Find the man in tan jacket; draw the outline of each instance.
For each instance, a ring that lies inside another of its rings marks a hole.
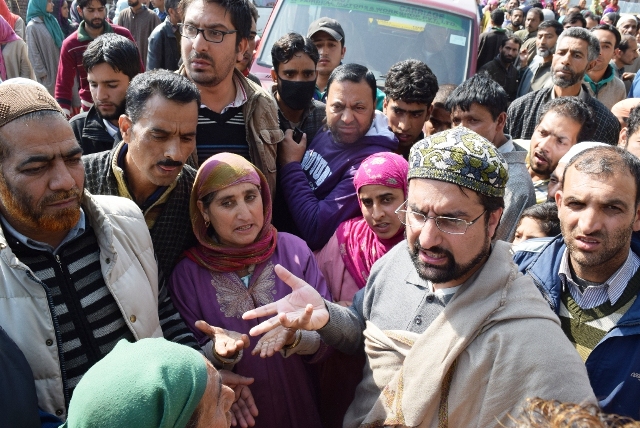
[[[470,427],[508,426],[509,415],[516,416],[528,397],[536,397],[581,403],[595,401],[582,361],[562,332],[559,321],[530,278],[520,274],[511,259],[510,245],[501,241],[491,244],[504,207],[503,199],[508,176],[506,163],[489,141],[465,127],[456,127],[420,141],[411,149],[408,199],[396,211],[406,226],[406,241],[397,245],[374,265],[366,287],[356,294],[351,307],[346,308],[324,300],[311,287],[278,266],[275,272],[293,288],[293,293],[279,301],[245,313],[244,319],[280,314],[251,329],[251,334],[260,334],[276,325],[318,331],[325,342],[344,352],[352,353],[364,347],[367,358],[362,380],[344,420],[344,426]]]
[[[213,155],[222,152],[230,152],[243,156],[259,168],[266,177],[271,189],[271,196],[275,197],[277,144],[285,137],[279,127],[277,107],[272,97],[259,86],[245,78],[235,67],[236,62],[241,60],[247,47],[252,21],[251,11],[248,2],[220,2],[205,0],[185,0],[180,3],[183,23],[179,24],[181,35],[181,52],[183,63],[178,72],[192,80],[200,90],[202,101],[199,112],[196,146],[198,165]]]

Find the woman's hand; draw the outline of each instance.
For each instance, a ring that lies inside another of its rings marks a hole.
[[[287,328],[282,326],[278,326],[264,335],[260,339],[252,352],[252,355],[256,355],[260,354],[260,358],[265,358],[270,357],[281,350],[286,345],[290,345],[294,342],[296,330]]]
[[[269,319],[254,327],[250,331],[250,336],[257,336],[273,329],[281,325],[292,329],[317,330],[325,326],[329,320],[329,314],[322,296],[310,285],[303,280],[295,276],[279,264],[274,267],[276,273],[280,279],[292,288],[292,293],[275,302],[248,311],[243,314],[243,319],[252,319],[277,314],[278,315]]]
[[[237,354],[241,350],[250,346],[250,338],[245,334],[241,334],[237,332],[228,330],[218,327],[211,326],[205,321],[200,320],[195,323],[196,328],[197,328],[208,336],[214,342],[214,350],[218,356],[225,358],[231,358]]]
[[[231,388],[235,394],[234,402],[231,408],[232,426],[236,426],[240,425],[243,428],[251,427],[255,425],[255,418],[259,413],[248,385],[254,382],[254,378],[248,378],[226,370],[220,370],[219,373],[223,384]]]

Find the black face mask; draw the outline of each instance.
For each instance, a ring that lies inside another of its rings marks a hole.
[[[290,108],[294,110],[302,110],[309,105],[313,97],[315,89],[315,81],[291,81],[278,78],[278,93],[282,101]]]

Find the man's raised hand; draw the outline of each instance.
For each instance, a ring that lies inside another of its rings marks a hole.
[[[288,328],[308,330],[317,330],[325,326],[329,320],[329,314],[322,296],[310,285],[303,280],[293,275],[286,269],[280,265],[275,265],[275,271],[279,278],[292,288],[292,293],[275,302],[248,311],[243,314],[243,319],[252,319],[278,314],[254,327],[250,331],[250,336],[257,336],[269,331],[280,325]]]

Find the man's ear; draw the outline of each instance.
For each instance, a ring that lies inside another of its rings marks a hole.
[[[82,8],[81,10],[80,6],[76,6],[78,14],[81,16],[79,17],[85,18],[83,17]]]
[[[236,62],[238,62],[242,61],[244,54],[244,53],[248,48],[248,40],[247,38],[243,38],[237,47],[236,58]]]
[[[622,148],[626,148],[627,144],[628,132],[628,127],[623,127],[619,135],[618,146]]]
[[[586,73],[590,71],[595,67],[596,63],[597,60],[595,60],[589,63],[585,72]]]
[[[496,129],[498,129],[501,133],[504,129],[505,124],[506,126],[507,115],[506,111],[499,114],[499,115],[496,122]]]
[[[271,77],[274,83],[277,82],[277,75],[274,69],[272,68],[270,72]]]
[[[342,51],[341,59],[345,59],[344,58],[346,51],[346,47],[344,47],[343,46]]]
[[[119,118],[118,124],[124,141],[128,144],[130,143],[132,131],[132,121],[128,116],[123,114]]]

